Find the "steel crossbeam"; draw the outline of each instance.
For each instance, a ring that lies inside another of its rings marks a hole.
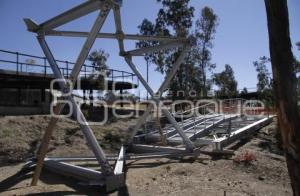
[[[153,36],[141,35],[127,34],[109,33],[98,33],[97,36],[97,38],[109,39],[117,39],[119,35],[124,36],[124,40],[133,40],[152,41],[164,42],[179,41],[187,41],[187,39],[185,38],[181,38],[166,36]],[[90,32],[71,31],[62,31],[53,30],[45,32],[45,35],[50,36],[55,36],[74,37],[87,37],[89,33]]]

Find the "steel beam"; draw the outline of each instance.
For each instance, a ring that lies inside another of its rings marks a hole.
[[[192,140],[196,140],[196,138],[201,137],[203,137],[208,134],[210,130],[224,122],[232,120],[237,118],[241,115],[235,115],[227,117],[226,116],[225,114],[224,117],[224,118],[217,121],[203,129],[199,130],[197,130],[195,134],[194,134],[189,138]]]
[[[187,54],[190,48],[189,46],[185,46],[182,52],[174,64],[174,65],[170,72],[168,73],[166,78],[159,88],[156,94],[158,94],[160,98],[161,97],[163,92],[169,85],[172,79],[178,70],[180,66]],[[128,143],[131,143],[138,130],[145,122],[151,111],[153,106],[152,107],[152,103],[150,106],[151,108],[148,107],[146,111],[139,120],[133,130],[130,136]],[[131,62],[131,58],[129,58],[128,60],[129,64]],[[147,83],[144,79],[144,83]],[[149,90],[153,91],[152,90],[151,87]],[[140,76],[140,77],[144,78],[141,76]],[[133,66],[135,67],[134,64]]]
[[[88,1],[83,3],[59,15],[51,19],[50,19],[43,23],[39,25],[37,31],[46,31],[51,30],[62,25],[67,23],[78,18],[86,15],[90,13],[99,9],[102,3],[101,1],[97,0],[90,0]]]
[[[191,48],[190,46],[186,45],[181,52],[180,56],[178,58],[174,64],[172,68],[168,74],[164,81],[161,85],[158,91],[158,92],[162,94],[162,93],[169,85],[171,81],[174,77],[188,53]]]
[[[106,157],[102,149],[99,145],[98,142],[89,126],[86,124],[80,123],[80,126],[87,140],[99,163],[103,169],[103,173],[106,174],[111,174],[112,170],[108,163],[106,159]],[[38,39],[39,42],[51,67],[56,78],[64,79],[54,58],[50,50],[49,49],[47,44],[44,38],[39,36]],[[72,102],[73,109],[74,113],[79,115],[83,122],[87,122],[79,107],[76,103],[74,99],[71,95],[67,96],[68,100]],[[63,90],[65,89],[66,83],[62,84],[63,83],[59,83],[62,91]]]
[[[86,41],[75,64],[70,78],[74,84],[78,76],[82,66],[100,30],[104,23],[111,8],[107,5],[104,5],[101,9],[101,11],[94,24],[91,31],[87,37]],[[78,17],[82,16],[79,12],[84,15],[84,14],[89,12],[88,6],[92,5],[93,9],[100,9],[100,7],[93,4],[89,4],[93,1],[88,2],[90,3],[86,3],[62,14],[40,25],[40,27],[43,27],[43,32],[47,28],[53,28],[56,26],[73,19],[75,19],[71,17]],[[79,123],[82,129],[88,142],[89,142],[94,153],[105,174],[109,176],[112,172],[112,169],[109,165],[106,159],[105,155],[103,151],[100,147],[92,131],[88,125]],[[39,177],[45,156],[47,152],[48,145],[55,125],[58,119],[56,117],[52,117],[49,124],[45,134],[41,148],[41,152],[38,156],[38,161],[35,173],[32,181],[32,185],[36,185]],[[53,71],[56,78],[61,79],[61,82],[59,82],[60,89],[64,92],[71,91],[70,87],[67,89],[67,84],[57,65],[55,60],[43,36],[38,36],[38,40]],[[79,114],[80,118],[86,123],[86,120],[82,113],[80,109],[74,100],[72,96],[68,96],[69,102],[70,100],[73,106],[74,114]],[[35,25],[30,21],[29,22],[25,20],[29,30],[33,30]],[[56,107],[59,114],[65,104],[61,104]]]
[[[160,97],[161,97],[165,89],[169,86],[170,82],[175,75],[184,59],[186,56],[190,47],[186,45],[178,58],[174,64],[172,69],[171,70],[167,75],[166,79],[164,81],[161,85],[159,89],[156,94],[157,95]],[[150,106],[151,107],[148,107],[146,111],[139,120],[131,133],[128,141],[127,142],[128,144],[132,143],[133,139],[136,134],[138,130],[145,122],[151,111],[153,107],[151,103]],[[143,85],[145,83],[147,83],[141,75],[140,73],[140,77],[141,77],[143,81]],[[129,57],[127,63],[131,63],[131,57]],[[150,88],[146,89],[149,90],[153,92],[151,88],[147,85]],[[133,68],[135,68],[137,72],[139,72],[138,71],[133,64]]]
[[[124,40],[133,40],[148,41],[152,41],[165,42],[180,41],[185,42],[188,40],[185,38],[179,38],[168,36],[153,36],[128,34],[124,34]],[[53,30],[45,32],[46,37],[47,36],[56,36],[75,37],[87,37],[89,34],[89,32],[69,31],[60,31]],[[118,38],[118,34],[112,33],[98,33],[97,36],[97,38],[109,39],[116,39]]]
[[[124,43],[124,33],[123,33],[121,20],[120,7],[118,6],[114,6],[113,10],[115,23],[117,37],[120,53],[121,54],[123,54],[125,52]]]
[[[273,118],[273,116],[270,116],[257,121],[251,124],[241,128],[235,131],[231,132],[229,136],[224,136],[216,139],[212,142],[215,150],[221,150],[226,146],[237,140],[242,138],[255,131],[256,131],[262,127],[272,122]]]
[[[47,159],[46,157],[45,162],[45,168],[53,172],[57,173],[61,175],[70,176],[75,178],[79,180],[95,183],[96,182],[100,185],[104,185],[105,179],[105,177],[101,172],[94,170],[82,167],[76,166],[68,163],[53,161],[55,160]]]
[[[182,47],[187,43],[185,43],[181,41],[172,41],[167,43],[166,43],[155,46],[146,47],[130,51],[126,51],[126,55],[135,56],[142,56],[148,53],[159,52],[157,51],[164,50],[173,49],[177,47]]]
[[[140,117],[130,134],[130,135],[127,141],[126,140],[127,145],[130,145],[133,141],[134,137],[140,128],[145,122],[147,119],[147,118],[150,114],[153,108],[153,106],[151,103],[147,108],[143,115]]]
[[[127,161],[128,160],[134,160],[149,159],[153,159],[167,157],[172,157],[180,155],[191,155],[193,154],[185,150],[185,148],[173,148],[173,150],[170,149],[173,147],[167,147],[169,148],[163,147],[159,148],[158,146],[154,146],[153,148],[149,147],[150,148],[144,147],[132,149],[134,150],[132,151],[141,152],[137,154],[126,154],[124,159]],[[47,157],[47,160],[50,160],[60,162],[92,162],[97,161],[95,157]],[[117,156],[119,155],[110,155],[112,156],[107,155],[107,159],[110,161],[117,161],[119,157]],[[152,151],[154,152],[148,153],[146,153],[142,150],[145,149],[148,151]],[[32,165],[30,161],[27,165]]]
[[[58,118],[54,117],[52,117],[48,125],[42,140],[41,145],[37,154],[37,164],[31,183],[32,187],[33,186],[37,185],[38,180],[42,170],[42,166],[46,155],[48,150],[50,140],[52,136],[55,125],[57,124]],[[64,106],[64,104],[58,104],[54,109],[54,113],[57,114],[59,114],[63,108]]]
[[[81,51],[77,61],[72,72],[70,78],[74,84],[78,76],[85,59],[89,52],[96,38],[97,33],[99,32],[109,12],[110,8],[106,9],[103,9],[97,18],[87,39]],[[56,117],[52,117],[49,124],[44,137],[41,147],[41,151],[38,156],[38,160],[36,170],[31,184],[36,185],[41,172],[42,164],[43,166],[43,161],[47,152],[48,146],[54,127],[58,120]],[[52,67],[55,76],[63,81],[65,81],[49,48],[44,38],[39,35],[38,40],[44,52],[49,63]],[[102,163],[102,166],[104,166],[105,173],[110,173],[112,172],[106,160],[103,152],[99,145],[94,143],[96,139],[93,134],[89,127],[85,130],[89,130],[85,134],[87,138],[91,138],[91,142],[93,143],[94,148],[93,152],[98,154],[98,156],[96,155],[100,164]],[[76,111],[80,111],[80,116],[84,118],[80,110],[71,96],[69,99],[72,103],[74,108],[76,108]],[[62,90],[66,90],[66,82],[60,82],[59,85]],[[64,106],[64,104],[57,105],[58,115]]]
[[[83,64],[87,57],[89,53],[91,48],[95,41],[98,33],[102,27],[108,15],[111,8],[110,7],[106,7],[108,8],[102,9],[95,22],[92,28],[90,33],[85,42],[74,66],[73,70],[72,70],[70,79],[73,80],[74,80],[74,76],[78,76],[81,70]]]
[[[131,151],[135,153],[147,152],[150,153],[160,152],[171,153],[180,153],[187,152],[185,148],[170,147],[164,146],[145,145],[140,144],[135,144],[131,146]]]
[[[182,138],[185,145],[186,145],[187,149],[191,150],[194,149],[194,146],[192,142],[187,137],[180,126],[178,126],[177,122],[173,116],[171,114],[165,107],[158,97],[157,96],[145,80],[132,61],[131,56],[127,56],[126,55],[125,60],[130,67],[131,69],[137,76],[145,88],[149,93],[152,97],[157,103],[161,107],[162,111],[168,119],[173,126],[174,126],[178,133]]]

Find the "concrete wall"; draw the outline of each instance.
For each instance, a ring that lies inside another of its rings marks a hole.
[[[0,106],[0,115],[10,115],[14,116],[23,115],[31,115],[44,114],[48,114],[50,113],[50,109],[48,105],[48,107],[40,106],[35,106],[37,107],[31,106]]]
[[[49,114],[50,112],[50,104],[51,98],[50,93],[48,90],[36,89],[0,89],[0,115],[26,115],[45,114]]]

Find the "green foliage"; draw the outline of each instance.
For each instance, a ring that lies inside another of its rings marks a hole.
[[[109,54],[104,51],[105,50],[100,49],[99,50],[95,50],[90,53],[87,59],[88,60],[89,60],[94,67],[91,74],[90,73],[88,79],[92,81],[91,82],[99,88],[101,89],[104,88],[105,76],[109,75],[111,73],[109,73],[105,70],[108,68],[107,61],[108,57],[109,59]]]
[[[238,94],[237,87],[237,81],[236,81],[234,76],[234,72],[230,65],[226,64],[225,66],[225,70],[219,73],[214,74],[213,77],[214,82],[219,88],[220,89],[216,92],[217,94],[217,96],[226,97],[233,97],[237,95]]]
[[[249,94],[248,93],[248,91],[246,87],[244,87],[240,94],[243,95]]]
[[[298,74],[300,71],[300,63],[296,58],[294,55],[294,66],[296,74]]]
[[[257,73],[257,77],[258,81],[257,86],[257,91],[259,95],[260,99],[261,99],[266,103],[266,107],[269,107],[274,105],[274,100],[273,81],[270,73],[267,68],[267,63],[270,63],[270,58],[264,56],[259,58],[259,61],[255,61],[253,64],[256,69]]]
[[[259,61],[255,61],[253,64],[256,69],[257,73],[257,80],[258,78],[257,88],[258,92],[261,92],[265,90],[265,89],[269,89],[271,86],[271,79],[270,74],[267,68],[266,64],[270,62],[270,59],[264,56],[262,57],[260,57]]]
[[[197,40],[197,46],[194,47],[187,57],[175,76],[170,85],[170,90],[173,92],[172,97],[174,99],[187,98],[188,92],[194,90],[199,94],[208,83],[206,77],[206,69],[213,69],[215,65],[211,64],[211,55],[210,50],[212,47],[212,41],[214,37],[218,19],[211,8],[205,7],[202,11],[198,20],[197,20],[195,25],[196,29],[192,32],[191,28],[193,27],[194,7],[189,5],[190,0],[179,0],[175,1],[171,0],[156,0],[163,5],[162,6],[157,15],[155,23],[153,23],[147,19],[144,19],[138,27],[140,30],[140,34],[149,36],[153,35],[160,36],[166,36],[189,37],[194,36]],[[156,65],[156,71],[167,74],[172,67],[172,66],[180,54],[181,49],[172,49],[174,50],[161,51],[151,54],[147,54],[145,58],[148,62]],[[138,48],[158,45],[158,42],[150,41],[141,41],[136,44]],[[176,96],[178,91],[183,91],[186,97],[180,97]]]
[[[204,7],[201,12],[200,16],[196,22],[196,27],[195,34],[194,32],[197,41],[197,45],[193,48],[193,57],[195,61],[200,82],[202,85],[203,91],[205,97],[207,94],[207,90],[209,90],[209,86],[207,84],[207,70],[212,71],[216,66],[217,65],[211,63],[211,54],[210,50],[211,50],[213,46],[212,41],[216,32],[216,28],[218,25],[218,21],[219,21],[217,16],[212,9],[208,7]]]
[[[294,65],[296,73],[297,81],[297,90],[298,98],[300,98],[300,74],[299,76],[300,70],[300,63],[298,59],[297,61],[297,59],[294,55]],[[297,42],[296,45],[298,48],[299,51],[300,49],[300,42]]]
[[[108,68],[108,65],[106,64],[107,62],[108,57],[109,59],[109,54],[104,51],[103,49],[98,49],[100,50],[95,50],[90,53],[87,59],[87,60],[91,61],[92,65],[96,67],[94,68],[98,71],[100,71]]]
[[[193,24],[192,19],[194,15],[194,7],[189,6],[189,0],[157,0],[157,2],[161,2],[163,7],[159,10],[158,15],[156,21],[156,28],[159,29],[163,30],[168,29],[171,31],[175,31],[177,36],[182,37],[187,37],[189,28],[191,28]]]
[[[1,138],[9,137],[15,134],[16,132],[16,130],[14,130],[7,128],[2,129],[0,130],[0,134]]]
[[[104,139],[108,142],[112,143],[113,142],[117,142],[118,144],[121,140],[120,136],[115,134],[113,134],[110,132],[109,132],[104,135]]]

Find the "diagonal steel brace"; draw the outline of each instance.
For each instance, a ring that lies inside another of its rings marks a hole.
[[[75,64],[71,74],[71,80],[74,84],[78,76],[82,66],[95,40],[98,33],[102,27],[109,13],[110,8],[102,9],[94,24],[90,34],[89,34],[77,60],[76,64]],[[41,147],[39,151],[37,164],[31,185],[36,185],[42,169],[43,162],[47,152],[48,146],[54,127],[58,120],[56,117],[52,117],[48,126],[46,132],[42,141]],[[109,165],[104,154],[90,128],[86,125],[81,125],[81,128],[86,131],[84,132],[86,136],[93,144],[91,145],[97,159],[99,163],[104,169],[104,173],[112,173],[112,170]],[[65,80],[59,69],[53,56],[43,36],[38,36],[38,40],[56,77],[65,81]],[[83,116],[79,108],[71,96],[69,99],[72,102],[73,108],[79,112],[80,116]],[[54,110],[55,114],[60,114],[60,113],[64,106],[64,104],[58,104]],[[67,87],[65,82],[63,83],[59,83],[62,91],[69,87]],[[71,88],[67,90],[72,90]]]
[[[132,61],[132,60],[131,56],[127,56],[126,55],[125,60],[132,70],[137,76],[154,101],[156,102],[170,122],[175,128],[180,136],[182,137],[183,141],[186,146],[187,149],[192,150],[194,149],[194,145],[191,140],[189,140],[187,136],[185,134],[182,129],[178,124],[174,117],[172,115],[168,110],[160,99],[160,96],[157,96],[149,85],[145,80]],[[175,69],[178,69],[184,58],[187,53],[186,48],[185,48],[183,53],[177,61]],[[162,88],[160,88],[161,92],[160,93],[164,90],[164,87],[166,87],[174,75],[172,74],[171,74],[166,78],[167,82],[163,82]],[[141,121],[142,121],[146,120],[146,116],[142,116]],[[171,73],[176,73],[176,71],[171,71]],[[143,123],[139,122],[138,125],[143,124]],[[151,113],[146,112],[146,115]]]

